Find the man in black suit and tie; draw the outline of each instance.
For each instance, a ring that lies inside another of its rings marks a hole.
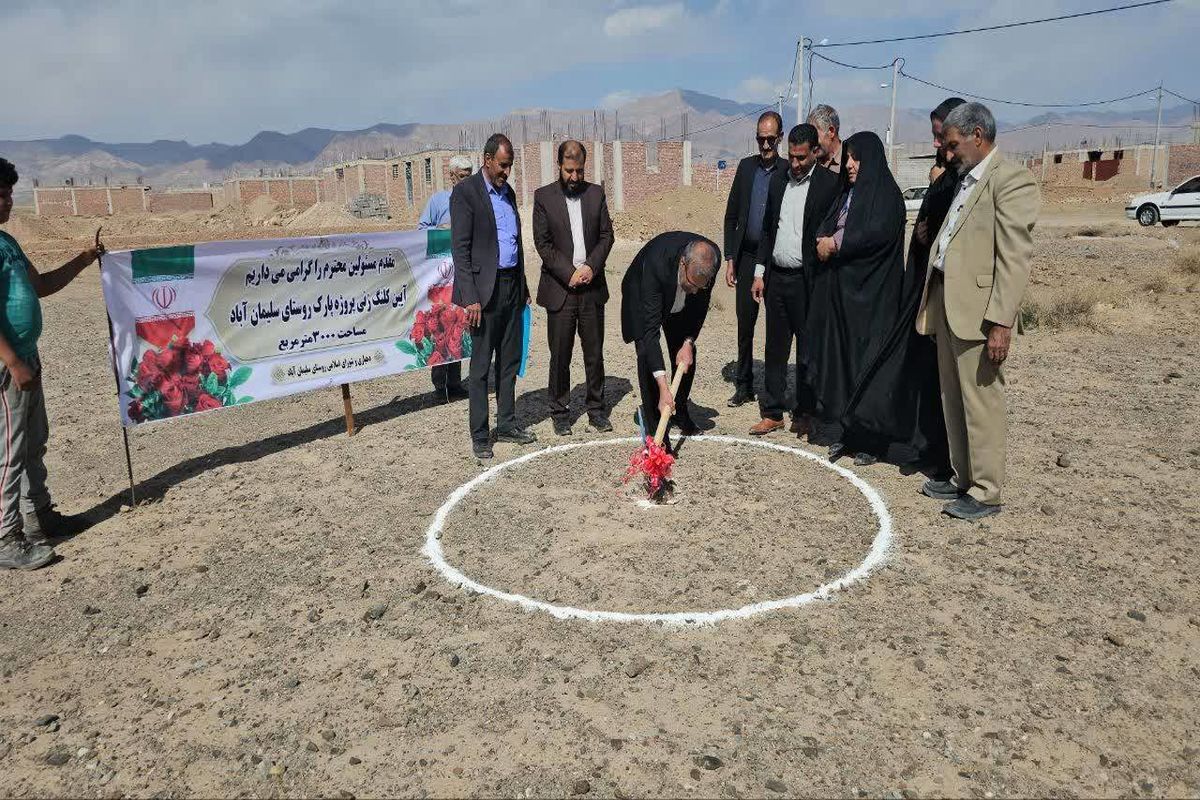
[[[789,170],[778,172],[769,188],[766,223],[757,256],[752,289],[753,299],[766,305],[765,379],[760,408],[762,419],[749,430],[752,435],[763,435],[782,428],[786,389],[786,366],[793,342],[797,342],[796,404],[793,410],[791,431],[801,436],[809,432],[810,416],[815,410],[815,399],[806,377],[803,350],[807,343],[803,339],[808,309],[811,271],[817,263],[816,230],[837,198],[840,188],[838,177],[827,169],[815,169],[819,152],[817,128],[809,124],[800,124],[791,129],[788,138]]]
[[[569,415],[570,367],[577,329],[581,341],[587,386],[586,403],[590,425],[599,432],[612,431],[603,395],[605,375],[603,357],[604,305],[610,297],[603,268],[615,238],[603,188],[584,179],[586,150],[580,142],[568,139],[558,147],[559,180],[537,189],[534,196],[533,233],[535,246],[543,261],[536,302],[547,310],[547,328],[550,351],[548,397],[555,434],[572,434]]]
[[[522,354],[522,313],[530,298],[525,277],[520,220],[514,192],[507,182],[513,162],[513,148],[507,136],[494,133],[485,144],[481,171],[455,185],[450,200],[452,251],[456,271],[452,302],[464,308],[471,331],[472,349],[468,381],[470,430],[474,455],[482,461],[493,457],[488,416],[488,373],[494,356],[498,363],[496,441],[526,444],[536,441],[535,435],[517,425],[515,415],[515,382]]]
[[[695,372],[695,345],[709,308],[712,287],[720,262],[720,252],[715,243],[698,234],[675,231],[661,234],[648,242],[634,258],[622,282],[622,337],[625,342],[634,342],[636,350],[642,421],[648,436],[654,434],[661,414],[675,412],[674,420],[679,426],[683,435],[692,435],[698,431],[686,408]],[[672,397],[661,349],[660,332],[666,339],[669,355],[676,368],[685,370],[677,395]]]
[[[787,170],[777,153],[777,146],[782,133],[782,118],[774,111],[767,111],[758,118],[757,129],[758,154],[741,159],[729,192],[724,222],[724,240],[726,263],[725,279],[728,286],[735,289],[735,308],[737,320],[737,357],[734,394],[728,401],[729,407],[737,407],[755,399],[753,372],[753,340],[759,309],[751,294],[751,289],[758,248],[764,227],[768,190],[772,177]]]

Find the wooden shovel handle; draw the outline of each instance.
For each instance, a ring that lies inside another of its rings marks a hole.
[[[655,444],[661,445],[669,424],[670,416],[662,413],[658,424],[654,439]],[[670,388],[672,398],[676,395],[686,370],[680,369],[676,369]]]

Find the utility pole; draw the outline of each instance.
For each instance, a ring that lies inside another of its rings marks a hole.
[[[1150,189],[1156,188],[1155,182],[1157,158],[1160,141],[1163,91],[1161,80],[1157,93],[1157,117],[1154,147],[1152,154],[1150,173]]]
[[[797,44],[795,72],[797,77],[796,89],[797,111],[797,124],[803,124],[806,120],[806,105],[803,87],[804,87],[804,79],[805,63],[804,54],[805,48],[803,35],[802,34]]]
[[[892,64],[893,71],[892,80],[891,105],[888,132],[888,159],[889,163],[894,175],[896,171],[895,156],[895,117],[897,93],[898,73],[900,60],[897,57]]]
[[[782,120],[783,102],[784,97],[781,93],[777,99],[777,112]]]
[[[1046,176],[1047,166],[1049,131],[1049,122],[1047,122],[1044,127],[1044,141],[1041,164],[1041,182],[1044,186]]]

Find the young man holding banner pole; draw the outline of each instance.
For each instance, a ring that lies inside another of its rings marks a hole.
[[[79,533],[81,519],[65,517],[54,509],[46,483],[47,471],[43,461],[50,432],[41,383],[41,364],[37,344],[42,328],[41,299],[64,288],[105,251],[97,230],[95,246],[85,250],[59,268],[42,274],[30,263],[13,237],[0,231],[0,449],[0,568],[30,570],[49,564],[55,555],[51,544],[55,539]],[[0,224],[8,223],[13,205],[13,188],[19,177],[13,164],[0,157]]]

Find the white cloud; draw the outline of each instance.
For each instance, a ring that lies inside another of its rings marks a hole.
[[[634,92],[626,90],[618,90],[605,95],[600,101],[600,108],[611,109],[616,108],[637,99],[640,95]]]
[[[627,37],[641,35],[683,21],[684,17],[684,6],[681,2],[664,5],[635,7],[618,10],[607,17],[604,22],[604,32],[611,37]]]
[[[760,75],[755,75],[745,79],[734,88],[734,99],[745,102],[766,102],[775,98],[783,88],[779,83]]]

